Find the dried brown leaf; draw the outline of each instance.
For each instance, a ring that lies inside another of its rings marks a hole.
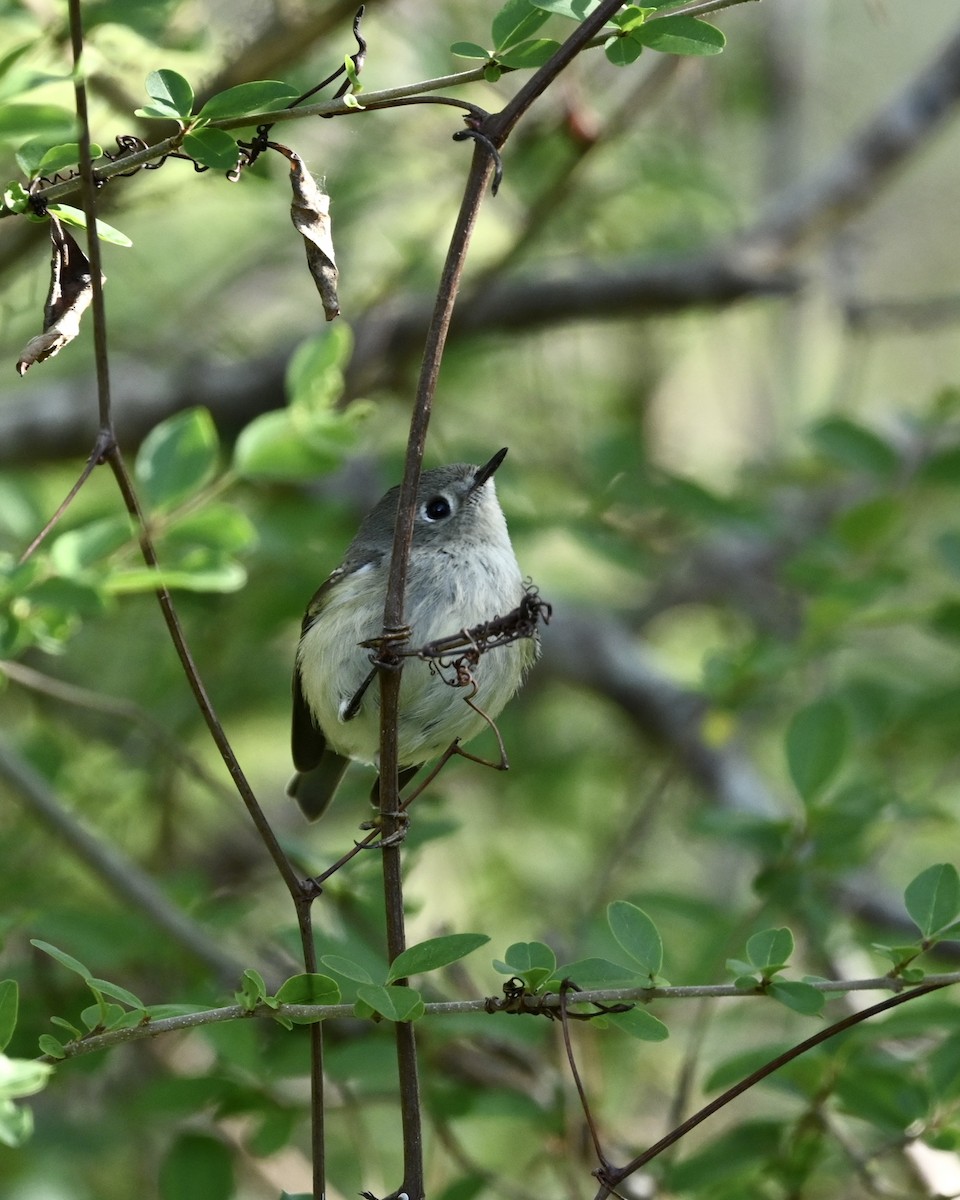
[[[21,377],[35,363],[51,358],[78,336],[82,314],[91,302],[93,296],[92,275],[89,261],[74,238],[54,215],[50,215],[50,226],[52,250],[50,287],[45,305],[43,332],[30,339],[17,361],[16,368]]]
[[[306,169],[300,157],[293,152],[284,149],[290,163],[293,198],[291,206],[291,220],[304,239],[308,266],[317,287],[327,321],[333,320],[341,313],[337,291],[338,275],[332,237],[330,213],[330,198]]]

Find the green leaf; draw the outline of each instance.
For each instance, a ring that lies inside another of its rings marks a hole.
[[[198,546],[224,554],[236,554],[255,548],[259,537],[256,527],[247,515],[233,505],[222,503],[211,503],[194,512],[188,512],[173,519],[163,530],[162,538],[163,546],[180,552]]]
[[[248,478],[276,479],[290,481],[309,480],[328,473],[342,462],[347,449],[355,439],[356,424],[349,414],[332,414],[323,422],[301,422],[289,409],[263,413],[244,428],[235,444],[233,466],[238,473]]]
[[[0,1098],[9,1100],[35,1094],[45,1087],[53,1070],[52,1066],[29,1059],[9,1058],[5,1055],[0,1054]]]
[[[50,1016],[50,1023],[67,1031],[72,1039],[83,1037],[82,1031],[70,1022],[58,1016]]]
[[[912,920],[916,923],[925,939],[932,937],[955,921],[960,913],[960,877],[955,866],[948,862],[929,867],[914,878],[905,890],[904,897],[907,910]]]
[[[171,507],[197,492],[211,480],[216,472],[219,448],[218,436],[212,417],[207,409],[198,407],[174,415],[152,429],[141,445],[137,455],[134,472],[150,505]]]
[[[555,980],[568,979],[575,983],[580,991],[601,988],[649,986],[651,981],[648,976],[642,976],[636,967],[619,964],[601,958],[591,957],[564,965],[552,974]]]
[[[93,564],[101,562],[130,541],[134,535],[128,516],[118,516],[94,520],[77,529],[67,531],[56,538],[51,547],[51,562],[61,576],[83,578]]]
[[[281,81],[256,81],[237,85],[211,97],[197,115],[207,121],[222,120],[254,114],[265,113],[288,107],[290,101],[297,97],[299,89]]]
[[[662,966],[663,950],[662,939],[654,923],[648,915],[637,906],[626,901],[616,901],[608,905],[607,918],[610,929],[614,937],[623,950],[642,967],[645,972],[652,978],[658,975]]]
[[[897,470],[899,463],[898,455],[889,444],[867,427],[843,417],[830,417],[816,423],[810,433],[810,440],[820,453],[840,464],[855,470],[863,471],[888,480]]]
[[[604,46],[604,53],[608,60],[615,66],[628,66],[638,59],[644,48],[640,42],[629,35],[611,38]]]
[[[0,107],[0,139],[11,140],[45,134],[53,141],[65,141],[76,136],[76,118],[73,111],[56,105],[3,103]]]
[[[234,994],[237,1001],[246,1011],[252,1011],[267,998],[267,991],[265,982],[261,974],[254,969],[245,969],[242,974],[240,990]]]
[[[663,1189],[668,1195],[696,1195],[704,1197],[752,1197],[762,1193],[754,1183],[756,1171],[769,1173],[770,1167],[782,1153],[785,1123],[781,1120],[747,1120],[738,1122],[704,1146],[666,1168]]]
[[[900,1132],[927,1116],[931,1096],[921,1081],[911,1075],[908,1064],[893,1061],[887,1058],[861,1056],[850,1063],[834,1082],[834,1094],[842,1109],[880,1128]]]
[[[927,623],[930,630],[939,637],[955,639],[960,638],[960,601],[952,600],[945,600],[936,606],[930,615]]]
[[[98,992],[117,1000],[131,1008],[141,1013],[146,1010],[146,1005],[134,994],[121,986],[106,980],[91,978],[88,982],[92,988]]]
[[[24,174],[30,177],[51,177],[57,172],[69,167],[75,167],[80,161],[80,146],[75,142],[52,144],[49,137],[39,137],[30,140],[19,147],[16,153],[16,160]],[[102,147],[91,144],[91,160],[102,156]]]
[[[450,48],[451,53],[461,58],[488,60],[491,56],[490,52],[478,44],[466,41],[460,41],[452,44]]]
[[[232,1155],[227,1146],[218,1139],[198,1133],[184,1133],[177,1138],[161,1165],[159,1175],[159,1189],[162,1200],[230,1200],[234,1193]]]
[[[789,772],[795,786],[805,802],[811,802],[837,774],[847,751],[849,738],[845,709],[835,700],[827,698],[817,701],[796,713],[786,733],[786,753]]]
[[[37,939],[31,939],[31,945],[47,954],[68,969],[78,974],[90,985],[93,978],[92,974],[86,966],[70,955],[47,942]]]
[[[18,1013],[18,986],[15,980],[7,979],[0,982],[0,1052],[4,1051],[12,1038],[16,1026]]]
[[[30,213],[30,194],[19,181],[12,181],[8,187],[4,190],[2,200],[5,208],[15,213]]]
[[[848,509],[836,518],[834,525],[837,535],[853,551],[870,551],[882,546],[895,533],[904,513],[904,506],[900,497],[884,495],[872,498]]]
[[[641,44],[659,52],[680,55],[694,55],[699,56],[720,54],[726,43],[725,35],[716,27],[693,17],[677,15],[649,21],[632,31],[630,37]]]
[[[131,1016],[120,1005],[105,1003],[100,996],[98,1002],[82,1010],[81,1019],[89,1031],[108,1030],[114,1028]]]
[[[927,1057],[927,1077],[934,1092],[939,1100],[956,1100],[960,1095],[960,1032],[955,1032],[946,1037]]]
[[[56,1038],[49,1034],[42,1034],[38,1039],[38,1045],[41,1053],[49,1057],[57,1059],[62,1059],[66,1057],[66,1050],[60,1041]]]
[[[284,381],[285,391],[291,407],[302,409],[315,416],[329,417],[334,404],[342,395],[344,386],[344,371],[353,351],[353,334],[348,324],[341,322],[299,343],[288,361]]]
[[[492,20],[491,33],[496,55],[500,57],[500,52],[528,38],[547,21],[548,15],[529,0],[508,0]]]
[[[145,119],[172,120],[179,121],[179,117],[175,110],[167,106],[158,104],[150,104],[138,107],[134,111],[134,115],[140,118]]]
[[[146,80],[146,93],[161,107],[169,108],[173,115],[185,120],[191,116],[194,102],[194,91],[189,82],[177,72],[166,69],[150,72]]]
[[[32,1136],[34,1125],[32,1112],[29,1108],[17,1105],[11,1100],[0,1100],[0,1143],[14,1149],[19,1148]]]
[[[822,1011],[825,1001],[824,994],[809,984],[801,981],[786,981],[778,979],[770,983],[767,990],[769,995],[792,1010],[805,1015],[817,1015]]]
[[[370,984],[374,982],[373,978],[364,967],[350,959],[337,955],[323,955],[320,960],[324,965],[337,974],[359,983]]]
[[[934,454],[926,461],[918,473],[918,480],[925,484],[950,485],[955,486],[960,483],[960,446],[953,446]]]
[[[394,984],[389,986],[364,984],[357,988],[358,999],[364,1002],[371,1009],[388,1020],[396,1022],[416,1020],[423,1015],[424,1007],[420,993],[410,988]]]
[[[276,999],[285,1004],[331,1005],[341,1003],[341,992],[337,982],[327,975],[312,973],[306,973],[291,977],[283,983],[276,994]]]
[[[515,69],[534,68],[545,64],[559,48],[560,43],[551,39],[534,39],[521,42],[503,51],[497,53],[497,61],[503,66]]]
[[[239,148],[235,139],[224,130],[215,128],[203,128],[198,130],[188,132],[183,139],[183,150],[202,165],[218,171],[231,171],[237,166],[239,155]]]
[[[79,228],[86,228],[86,218],[83,211],[73,206],[60,203],[48,204],[48,212],[56,216],[63,222]],[[131,239],[117,229],[98,218],[95,224],[99,240],[121,247],[128,248],[133,245]]]
[[[643,1041],[663,1041],[669,1037],[668,1027],[661,1021],[643,1008],[635,1007],[624,1013],[612,1014],[604,1018],[610,1024],[633,1037]]]
[[[936,550],[941,560],[952,575],[960,577],[960,531],[953,529],[945,531],[938,535],[935,541]]]
[[[615,15],[613,19],[617,27],[625,32],[629,32],[645,23],[651,10],[647,7],[640,7],[633,5],[628,5]]]
[[[547,12],[566,17],[580,23],[598,7],[600,0],[533,0],[535,7]]]
[[[123,595],[154,591],[162,587],[196,593],[228,594],[241,590],[247,583],[247,571],[241,564],[231,561],[224,561],[189,569],[176,568],[155,570],[147,566],[113,571],[102,584],[103,590],[107,595]]]
[[[772,967],[781,967],[789,961],[794,949],[794,939],[791,931],[785,926],[756,933],[749,938],[746,949],[749,961],[753,968],[760,970]]]
[[[387,983],[412,975],[432,971],[463,958],[491,939],[485,934],[466,933],[437,937],[407,948],[392,962],[387,979]]]
[[[553,972],[557,966],[555,954],[549,946],[538,942],[515,943],[508,947],[503,960],[496,960],[493,965],[497,971],[503,974],[523,976],[532,970]]]

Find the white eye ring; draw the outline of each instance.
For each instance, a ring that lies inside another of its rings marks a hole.
[[[420,516],[429,523],[436,523],[447,519],[453,514],[454,508],[450,498],[444,494],[439,494],[424,501],[420,508]]]

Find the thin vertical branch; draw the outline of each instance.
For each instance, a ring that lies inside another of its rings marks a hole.
[[[74,70],[74,87],[75,107],[79,128],[79,166],[81,181],[82,204],[87,226],[87,257],[91,267],[93,332],[97,372],[101,451],[114,439],[112,420],[105,313],[102,283],[102,259],[96,221],[96,203],[91,150],[91,142],[86,87],[82,65],[84,37],[80,0],[69,0],[69,21]]]
[[[564,41],[550,59],[538,69],[500,112],[488,118],[484,125],[484,131],[498,147],[502,146],[512,129],[520,118],[555,79],[591,41],[623,6],[626,0],[604,0],[597,9],[580,24],[571,36]]]
[[[400,846],[390,838],[400,830],[398,715],[402,662],[396,650],[404,637],[404,604],[408,565],[423,456],[441,362],[467,252],[485,191],[497,164],[492,148],[501,146],[520,117],[620,6],[623,0],[607,0],[593,16],[583,23],[520,93],[498,114],[482,122],[458,215],[447,252],[423,354],[408,439],[404,473],[400,489],[384,617],[381,668],[380,816],[386,844],[383,855],[388,957],[392,962],[405,946]],[[414,1028],[410,1023],[397,1023],[396,1030],[404,1162],[403,1190],[411,1200],[421,1200],[424,1194],[422,1126]]]
[[[388,843],[391,835],[398,832],[402,821],[398,784],[399,763],[397,729],[402,660],[396,655],[396,643],[388,639],[402,633],[407,569],[413,530],[416,499],[425,444],[441,361],[467,251],[485,189],[493,172],[493,160],[487,147],[477,144],[445,262],[425,347],[410,428],[403,481],[401,485],[389,581],[384,614],[384,640],[380,677],[381,699],[380,810],[383,833],[388,842],[383,851],[384,884],[388,958],[392,962],[405,946],[400,845]],[[404,1022],[396,1024],[404,1162],[403,1191],[413,1200],[421,1200],[424,1194],[422,1123],[414,1026]]]
[[[841,1033],[873,1017],[918,997],[939,990],[948,984],[938,981],[928,983],[854,1013],[823,1029],[768,1062],[702,1108],[645,1151],[620,1168],[614,1170],[605,1167],[595,1172],[601,1185],[593,1200],[605,1200],[621,1182],[673,1145],[698,1125],[732,1101],[783,1066]]]
[[[96,202],[86,90],[81,70],[84,41],[80,0],[69,0],[70,33],[75,69],[75,95],[79,132],[80,171],[83,207],[87,225],[88,257],[91,267],[93,326],[100,428],[90,462],[109,464],[127,509],[136,522],[142,557],[149,567],[159,571],[159,564],[137,493],[116,439],[113,425],[107,333],[100,248],[96,219]],[[241,768],[196,667],[169,590],[162,583],[155,589],[158,602],[183,670],[212,737],[255,826],[294,901],[306,971],[314,972],[318,963],[312,931],[311,904],[318,891],[304,885],[277,840]],[[313,1180],[314,1200],[324,1200],[325,1179],[322,1025],[314,1024],[310,1029],[312,1118]]]

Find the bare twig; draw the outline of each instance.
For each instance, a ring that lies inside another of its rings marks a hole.
[[[137,526],[141,553],[148,566],[158,570],[159,564],[133,482],[113,433],[106,318],[96,216],[96,195],[83,75],[79,68],[84,42],[80,0],[69,0],[70,26],[75,65],[76,108],[80,130],[79,144],[83,207],[86,217],[93,290],[92,304],[100,427],[97,442],[97,461],[108,462],[127,509]],[[213,739],[254,824],[295,904],[306,971],[316,970],[316,952],[312,934],[310,906],[316,892],[304,887],[274,834],[242,770],[197,670],[169,590],[161,582],[155,590],[167,628],[184,672]],[[322,1033],[320,1025],[311,1028],[311,1058],[313,1162],[315,1200],[321,1200],[325,1186],[325,1160],[323,1140],[323,1115]]]
[[[66,1057],[79,1057],[119,1045],[206,1025],[242,1019],[260,1018],[274,1020],[279,1015],[298,1020],[322,1021],[355,1018],[354,1003],[341,1003],[336,1005],[293,1005],[267,1006],[251,1011],[236,1005],[152,1020],[147,1024],[96,1034],[66,1045]],[[728,999],[740,1001],[769,1000],[762,991],[745,992],[731,984],[718,985],[692,985],[657,988],[594,989],[567,993],[567,1005],[617,1003],[626,1001]],[[888,976],[858,980],[810,981],[808,985],[825,994],[861,991],[893,991],[901,1001],[937,989],[960,984],[959,973],[928,975],[922,985],[910,986]],[[480,998],[471,1000],[429,1001],[424,1004],[425,1015],[450,1016],[503,1013],[505,1007],[498,998]],[[561,1002],[559,994],[529,997],[529,1004],[511,1009],[514,1014],[557,1017]]]
[[[596,1173],[601,1184],[594,1200],[603,1200],[614,1192],[614,1187],[678,1141],[694,1128],[775,1071],[826,1041],[872,1017],[948,985],[932,982],[920,986],[907,993],[889,998],[840,1020],[792,1047],[732,1087],[675,1128],[666,1136],[622,1167],[615,1170],[604,1168]]]

